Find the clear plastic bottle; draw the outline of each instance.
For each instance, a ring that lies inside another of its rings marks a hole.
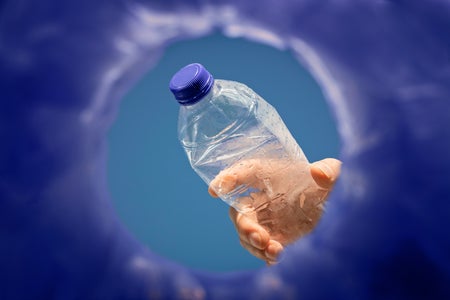
[[[241,212],[251,217],[268,230],[272,238],[285,245],[294,241],[301,235],[310,231],[320,216],[325,192],[319,188],[311,177],[308,160],[274,108],[244,84],[225,80],[215,80],[212,76],[201,64],[195,63],[180,69],[170,80],[170,89],[180,104],[178,131],[178,136],[192,167],[209,186],[211,190],[227,203]]]

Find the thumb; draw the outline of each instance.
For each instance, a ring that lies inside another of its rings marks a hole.
[[[334,184],[339,176],[342,162],[336,159],[332,158],[327,158],[320,161],[315,162],[311,164],[311,174],[313,178],[319,186],[326,189],[330,189]]]

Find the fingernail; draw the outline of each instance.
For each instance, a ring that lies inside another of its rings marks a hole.
[[[261,246],[261,237],[259,233],[255,232],[254,232],[249,235],[249,240],[251,244],[251,245],[257,248],[260,248]]]
[[[219,184],[219,188],[218,190],[220,194],[226,194],[232,190],[236,185],[236,180],[237,182],[236,175],[232,174],[230,174],[223,177]]]
[[[267,261],[266,262],[267,266],[270,266],[268,267],[276,265],[278,262],[276,261],[269,260]]]
[[[272,261],[276,261],[282,249],[280,249],[280,247],[274,244],[268,246],[265,252],[266,257],[270,260]]]
[[[329,179],[331,179],[333,177],[334,173],[332,169],[327,164],[320,162],[318,163],[316,163],[315,166],[320,169],[323,174]]]

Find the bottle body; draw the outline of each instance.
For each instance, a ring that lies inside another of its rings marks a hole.
[[[311,178],[308,160],[274,108],[244,84],[225,80],[216,80],[209,93],[196,104],[180,107],[178,134],[192,167],[220,198],[239,211],[251,217],[268,230],[272,238],[284,244],[292,242],[297,238],[299,232],[307,233],[312,226],[311,222],[317,220],[322,210],[322,202],[325,194]]]

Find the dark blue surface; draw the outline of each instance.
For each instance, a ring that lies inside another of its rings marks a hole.
[[[59,2],[5,1],[0,5],[0,206],[0,299],[55,299],[240,298],[371,299],[445,299],[450,297],[450,239],[448,235],[450,203],[450,102],[450,4],[446,1],[296,1],[262,1],[210,2],[202,6],[198,1],[137,1]],[[314,233],[290,247],[279,267],[250,272],[219,274],[199,273],[159,258],[129,236],[113,212],[106,187],[105,136],[117,109],[118,100],[143,72],[154,65],[166,45],[180,39],[203,35],[217,27],[230,36],[242,35],[280,47],[292,48],[320,83],[336,116],[343,145],[342,158],[344,165],[342,176],[322,221]]]

